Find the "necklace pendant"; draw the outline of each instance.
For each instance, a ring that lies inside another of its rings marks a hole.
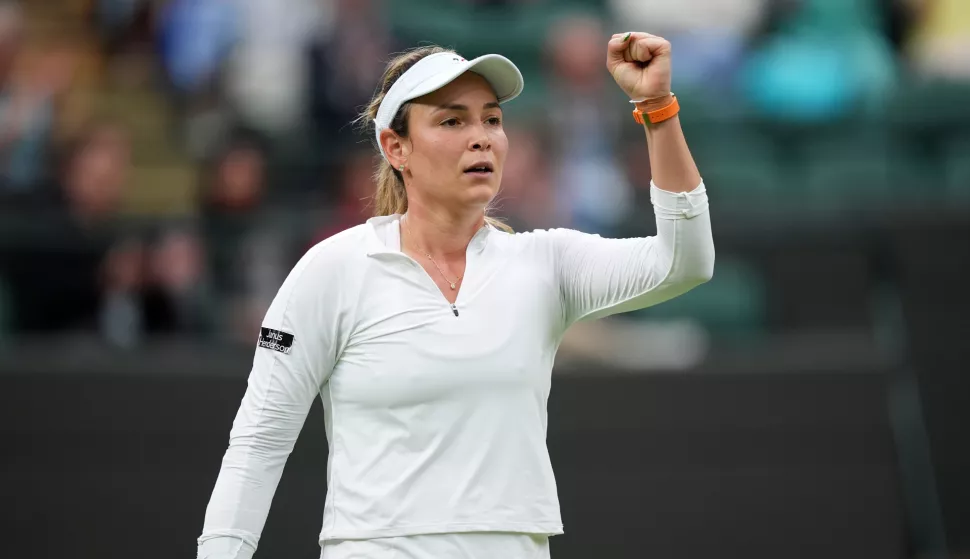
[[[452,290],[456,289],[456,284],[454,283],[450,283],[450,286]]]

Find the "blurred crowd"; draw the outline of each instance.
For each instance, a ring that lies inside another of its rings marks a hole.
[[[368,218],[375,155],[367,137],[350,124],[369,99],[390,54],[414,45],[415,33],[400,22],[418,20],[429,30],[439,13],[460,11],[497,52],[504,53],[503,27],[490,25],[492,15],[541,14],[540,32],[528,34],[535,57],[519,61],[533,97],[506,121],[512,146],[496,211],[518,230],[562,226],[616,236],[648,198],[650,171],[640,130],[631,125],[629,109],[604,69],[605,41],[614,31],[645,30],[671,39],[675,54],[675,92],[705,96],[726,112],[750,106],[771,118],[812,122],[877,108],[899,82],[917,80],[970,81],[970,1],[956,0],[616,0],[557,2],[553,0],[462,0],[453,2],[364,0],[2,0],[0,10],[0,333],[91,332],[127,347],[150,335],[193,334],[249,340],[288,270],[310,245]],[[179,185],[151,173],[171,160],[191,170]],[[163,114],[164,147],[145,141],[146,129]],[[182,192],[184,205],[151,205]],[[106,117],[126,103],[135,103],[125,118]],[[162,101],[163,111],[151,103],[136,104],[148,94]],[[446,31],[417,38],[448,42]]]

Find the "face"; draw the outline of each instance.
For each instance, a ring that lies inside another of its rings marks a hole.
[[[263,184],[264,161],[259,151],[249,148],[240,148],[230,151],[220,163],[217,187],[219,200],[225,205],[232,207],[243,207],[248,206],[255,202],[259,195]]]
[[[596,19],[585,17],[575,17],[560,22],[552,28],[547,39],[547,50],[550,54],[555,71],[560,79],[572,88],[584,90],[603,84],[600,46],[608,37],[604,38],[600,22]]]
[[[73,206],[77,209],[90,214],[109,214],[120,202],[127,177],[129,162],[129,149],[127,136],[120,130],[107,126],[93,132],[71,161],[66,184],[67,194]]]
[[[408,138],[385,141],[385,149],[392,157],[392,164],[399,166],[406,158],[407,166],[405,177],[410,203],[450,208],[454,211],[465,209],[482,210],[497,194],[508,149],[508,141],[503,128],[502,113],[495,94],[486,80],[476,73],[468,72],[438,91],[415,100],[411,105],[408,123]],[[397,136],[389,131],[384,131],[384,135]]]

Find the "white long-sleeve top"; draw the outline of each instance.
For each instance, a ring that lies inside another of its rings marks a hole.
[[[670,193],[651,185],[658,235],[644,238],[608,239],[563,228],[511,235],[486,226],[472,238],[467,250],[466,273],[455,305],[449,304],[425,270],[400,250],[400,215],[378,217],[319,243],[300,260],[283,284],[265,317],[246,391],[231,430],[229,445],[206,514],[199,552],[200,558],[239,559],[253,556],[280,477],[314,398],[322,397],[329,448],[326,498],[320,539],[360,539],[457,532],[510,532],[554,535],[562,532],[556,484],[546,447],[547,408],[554,357],[565,330],[576,321],[650,306],[682,294],[713,276],[714,252],[706,191],[703,184],[689,193]]]

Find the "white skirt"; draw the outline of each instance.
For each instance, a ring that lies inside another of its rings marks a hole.
[[[517,533],[471,532],[420,535],[360,540],[328,540],[322,543],[321,559],[497,559],[550,559],[548,536],[542,535]]]

